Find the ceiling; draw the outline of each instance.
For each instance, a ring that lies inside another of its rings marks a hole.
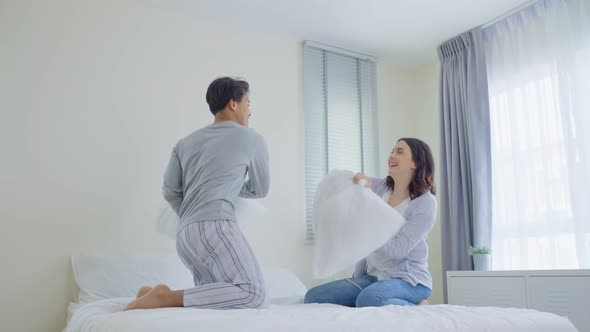
[[[299,0],[295,1],[271,0],[151,0],[161,6],[174,7],[197,17],[215,20],[229,20],[235,23],[246,25],[254,29],[300,40],[311,40],[366,54],[393,57],[397,62],[418,64],[436,61],[436,47],[442,42],[465,31],[488,22],[531,0],[424,0],[407,1],[395,0]]]

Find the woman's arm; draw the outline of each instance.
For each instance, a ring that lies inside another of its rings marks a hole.
[[[437,207],[435,197],[428,195],[431,197],[426,197],[416,209],[408,218],[406,222],[402,227],[398,234],[376,251],[378,253],[396,259],[403,259],[416,247],[418,243],[426,238],[429,231],[436,220],[436,213]]]
[[[355,270],[353,274],[353,277],[359,277],[365,275],[367,271],[366,263],[366,259],[362,259],[361,261],[357,262],[357,264],[355,266]]]
[[[371,185],[371,188],[373,192],[379,195],[381,195],[385,192],[384,191],[386,184],[386,180],[382,178],[369,177]]]
[[[381,195],[382,193],[382,187],[384,187],[386,183],[386,180],[381,178],[371,177],[367,176],[360,172],[354,175],[353,179],[353,183],[357,183],[362,180],[365,180],[366,182],[365,186],[371,188],[374,193]]]

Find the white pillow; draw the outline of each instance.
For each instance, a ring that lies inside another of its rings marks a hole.
[[[191,273],[184,265],[176,253],[164,253],[162,254],[151,254],[116,256],[72,256],[72,264],[75,280],[79,290],[78,303],[87,303],[108,298],[125,297],[134,297],[141,286],[146,285],[155,285],[161,283],[168,285],[171,289],[184,289],[194,287]],[[307,289],[295,275],[285,268],[263,267],[262,270],[271,304],[284,302],[287,298],[291,299],[304,296]]]
[[[313,213],[313,223],[315,234],[315,244],[313,250],[312,270],[315,278],[326,278],[353,266],[357,262],[384,244],[400,230],[406,220],[397,211],[386,203],[383,199],[361,184],[353,184],[354,173],[346,170],[332,170],[321,181],[316,192]]]
[[[262,272],[270,301],[270,303],[281,303],[284,299],[301,298],[301,303],[307,291],[307,289],[294,273],[285,268],[271,267],[261,267]]]
[[[133,255],[119,256],[72,256],[72,264],[75,280],[79,288],[78,303],[87,303],[103,299],[119,297],[134,297],[141,286],[146,285],[155,285],[161,283],[168,285],[174,289],[182,289],[194,286],[191,273],[183,264],[175,253]]]

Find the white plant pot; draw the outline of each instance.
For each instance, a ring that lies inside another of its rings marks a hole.
[[[476,254],[474,255],[473,256],[474,270],[479,271],[487,271],[491,270],[492,261],[491,256],[491,254]]]

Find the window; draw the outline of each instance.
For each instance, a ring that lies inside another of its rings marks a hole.
[[[372,58],[312,42],[306,42],[304,46],[304,85],[305,149],[305,187],[306,221],[305,244],[312,244],[314,239],[312,223],[313,204],[316,189],[323,176],[331,169],[347,169],[355,172],[360,171],[372,175],[378,174],[378,145],[376,95],[376,67]]]
[[[580,115],[577,102],[570,110],[572,94],[562,92],[563,84],[554,64],[537,67],[539,76],[523,79],[518,85],[518,80],[511,80],[512,84],[497,84],[503,88],[490,90],[490,115],[492,143],[493,213],[493,227],[494,269],[503,270],[538,269],[570,269],[585,268],[589,267],[590,239],[588,171],[588,142],[584,142],[581,131],[590,131],[589,118]],[[576,94],[575,87],[571,92]]]
[[[494,269],[507,270],[532,269],[574,269],[579,267],[576,251],[577,240],[585,242],[583,238],[577,239],[571,194],[572,190],[571,183],[574,169],[578,167],[575,156],[569,156],[570,148],[576,146],[576,138],[565,131],[568,119],[562,116],[559,105],[560,101],[555,88],[557,76],[544,76],[490,95],[491,133],[492,137],[493,227]]]
[[[493,268],[499,270],[556,269],[590,268],[590,116],[588,112],[590,105],[590,52],[588,28],[580,10],[573,10],[574,2],[541,2],[490,29],[486,43],[486,56],[489,84],[492,166],[492,230]]]

